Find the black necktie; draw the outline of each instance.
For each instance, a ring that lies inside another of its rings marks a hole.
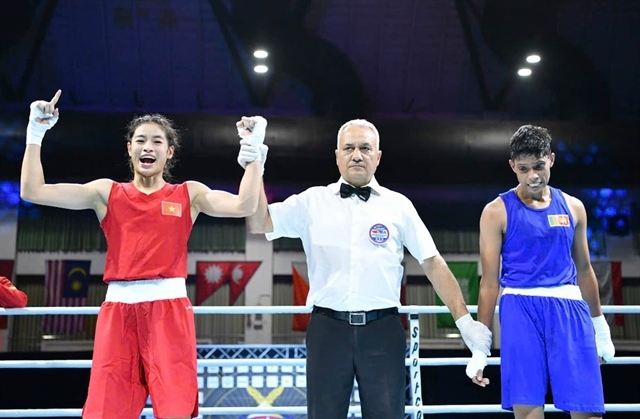
[[[371,187],[365,186],[367,187],[355,187],[346,183],[342,183],[340,187],[340,194],[341,198],[347,198],[354,194],[355,194],[362,200],[366,202],[369,198],[371,193]]]

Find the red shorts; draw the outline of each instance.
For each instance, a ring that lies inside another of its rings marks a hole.
[[[86,419],[138,419],[150,393],[152,399],[153,413],[156,418],[196,417],[198,413],[197,357],[194,315],[191,303],[187,297],[135,303],[107,302],[102,304],[97,321],[92,365],[87,399],[84,406],[82,417]]]

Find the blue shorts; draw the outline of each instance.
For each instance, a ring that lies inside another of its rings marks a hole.
[[[500,300],[499,314],[501,326],[501,359],[502,409],[512,410],[514,405],[544,405],[549,381],[550,380],[554,404],[559,409],[569,412],[581,412],[604,413],[604,400],[600,366],[595,341],[594,331],[588,307],[585,301],[559,298],[506,294]]]

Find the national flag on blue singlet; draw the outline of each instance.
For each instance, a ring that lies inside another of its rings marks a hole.
[[[479,285],[478,262],[447,262],[447,264],[460,285],[461,289],[466,305],[478,305]],[[456,328],[455,321],[450,313],[444,313],[442,314],[437,314],[437,328]],[[440,306],[445,305],[441,299],[436,295],[436,304]],[[477,314],[472,314],[473,319],[477,318]]]

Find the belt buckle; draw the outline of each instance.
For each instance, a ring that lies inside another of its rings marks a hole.
[[[350,311],[348,320],[350,325],[365,325],[366,323],[366,313],[364,312],[351,312]]]

